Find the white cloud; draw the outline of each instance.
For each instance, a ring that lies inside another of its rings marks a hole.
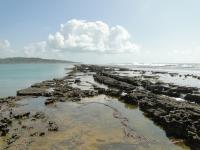
[[[55,35],[50,34],[47,41],[47,47],[51,49],[58,49],[63,52],[67,51],[76,52],[94,52],[113,53],[117,53],[134,52],[138,50],[139,46],[131,41],[131,37],[127,30],[123,27],[118,25],[116,26],[110,27],[105,23],[101,21],[90,22],[85,20],[79,20],[73,19],[64,24],[61,24],[60,29],[59,31],[54,34]]]
[[[2,50],[6,49],[10,47],[10,42],[7,40],[0,40],[0,50]]]
[[[99,53],[103,54],[114,53],[121,55],[122,53],[125,54],[130,53],[134,54],[139,50],[139,46],[133,42],[130,33],[123,27],[118,25],[114,26],[110,26],[104,22],[100,21],[92,21],[80,20],[72,19],[65,23],[60,25],[60,29],[54,34],[49,34],[47,40],[29,44],[22,49],[14,50],[10,48],[10,44],[8,40],[0,41],[0,50],[3,49],[1,56],[2,57],[22,56],[33,57],[54,58],[69,59],[73,59],[76,61],[80,61],[74,59],[81,59],[83,58],[78,56],[83,54],[85,58],[84,61],[88,59],[91,56],[98,56],[99,58]]]

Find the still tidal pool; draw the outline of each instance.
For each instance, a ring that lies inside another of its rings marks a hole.
[[[113,98],[102,95],[91,98],[86,98],[78,102],[59,102],[53,105],[45,106],[44,104],[45,98],[31,98],[20,101],[17,103],[21,106],[15,109],[19,111],[29,111],[32,113],[42,111],[52,120],[58,123],[59,128],[59,132],[47,132],[45,136],[41,137],[31,137],[24,133],[21,134],[22,139],[29,139],[33,141],[28,147],[32,149],[41,149],[46,150],[50,149],[55,150],[92,150],[120,150],[122,149],[129,150],[185,150],[190,149],[182,143],[178,145],[173,144],[166,136],[164,131],[143,115],[143,113],[136,107],[132,105],[128,105]],[[45,132],[46,126],[41,123],[37,124],[35,122],[34,127]],[[24,141],[18,141],[19,148],[24,148],[25,144],[19,143]]]

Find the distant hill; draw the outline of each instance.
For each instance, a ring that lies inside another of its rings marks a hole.
[[[20,63],[18,64],[22,63],[20,64],[35,63],[77,63],[75,62],[62,60],[50,59],[35,58],[21,57],[12,57],[10,58],[0,58],[0,64],[9,64]]]

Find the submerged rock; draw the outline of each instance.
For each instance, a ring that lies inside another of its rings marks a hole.
[[[45,105],[53,104],[55,101],[55,99],[51,98],[49,98],[45,100]]]
[[[45,134],[45,132],[41,132],[40,131],[39,136],[44,136]]]
[[[17,96],[41,96],[45,95],[46,91],[47,90],[43,88],[39,88],[32,87],[28,88],[17,91]]]
[[[0,136],[5,136],[9,131],[8,125],[9,124],[5,123],[0,122]]]
[[[30,114],[30,112],[23,112],[25,113],[13,114],[15,115],[13,116],[16,120],[17,119],[29,118]]]
[[[36,112],[32,117],[36,119],[44,119],[46,117],[44,112]]]
[[[9,145],[13,143],[18,139],[21,137],[15,133],[13,134],[12,135],[8,140],[7,138],[7,144]]]
[[[12,124],[12,120],[8,118],[4,117],[4,118],[0,120],[1,123],[5,123],[9,125]]]
[[[58,127],[56,123],[57,122],[49,121],[48,126],[48,131],[58,131]]]

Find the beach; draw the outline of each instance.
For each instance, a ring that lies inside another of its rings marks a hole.
[[[150,68],[138,66],[131,67],[126,65],[83,65],[79,64],[66,71],[66,74],[61,77],[57,78],[40,81],[29,86],[17,90],[16,94],[8,97],[1,98],[0,103],[1,107],[0,130],[1,135],[0,140],[0,148],[5,149],[99,149],[112,150],[116,149],[157,150],[198,150],[200,147],[200,105],[199,107],[200,99],[198,68],[189,73],[182,70],[177,72],[172,68]]]

